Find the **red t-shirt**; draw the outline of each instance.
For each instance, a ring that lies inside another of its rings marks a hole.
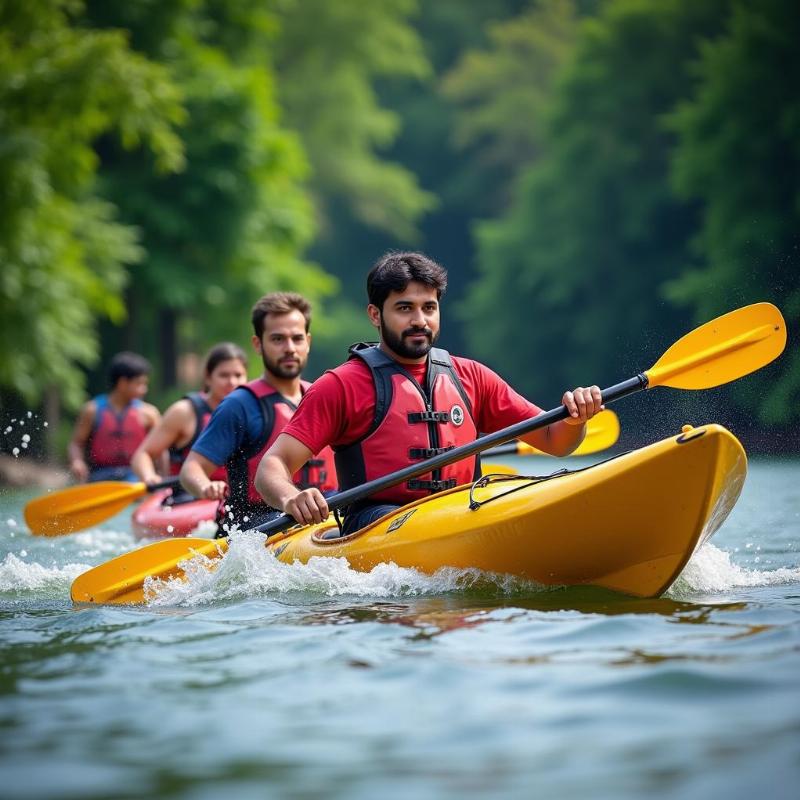
[[[375,391],[369,367],[360,359],[354,357],[335,369],[324,373],[305,394],[294,415],[282,432],[298,440],[315,454],[326,445],[346,446],[362,438],[368,433],[374,419]],[[542,409],[522,397],[488,367],[469,359],[452,357],[453,364],[468,396],[477,429],[484,433],[491,433],[542,413]],[[403,364],[404,368],[423,386],[428,362],[420,364]]]

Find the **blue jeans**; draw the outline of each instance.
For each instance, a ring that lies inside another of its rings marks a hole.
[[[398,504],[374,503],[376,504],[360,505],[352,511],[346,514],[342,525],[343,531],[343,535],[348,535],[357,531],[367,526],[380,517],[393,512],[402,506]]]
[[[128,466],[120,466],[110,467],[99,467],[91,470],[87,482],[112,481],[139,482],[139,479]]]

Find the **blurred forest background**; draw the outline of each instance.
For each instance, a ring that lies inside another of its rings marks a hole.
[[[700,322],[749,302],[768,300],[780,305],[789,325],[789,346],[777,364],[731,386],[696,395],[659,389],[617,405],[627,444],[644,444],[688,422],[720,421],[758,452],[800,452],[800,354],[796,346],[800,315],[800,8],[794,0],[181,0],[0,0],[0,400],[6,453],[20,446],[14,420],[28,418],[34,436],[24,454],[62,456],[66,432],[81,402],[105,388],[105,364],[121,348],[143,352],[156,366],[149,399],[162,408],[195,385],[197,360],[212,343],[228,338],[250,349],[249,308],[262,293],[278,289],[297,289],[315,301],[313,356],[307,378],[342,361],[349,342],[374,336],[365,319],[365,274],[386,249],[422,249],[449,269],[451,284],[443,306],[442,346],[488,363],[541,407],[556,406],[564,389],[591,382],[609,385],[650,367],[671,342]]]

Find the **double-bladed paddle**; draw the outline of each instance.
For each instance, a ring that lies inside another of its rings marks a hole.
[[[680,339],[665,352],[652,368],[602,391],[603,403],[609,403],[641,390],[658,386],[694,390],[714,387],[742,377],[771,362],[784,350],[786,339],[786,327],[780,311],[771,303],[757,303],[726,314],[700,326]],[[220,540],[213,542],[195,539],[174,539],[156,543],[116,558],[82,574],[72,584],[71,595],[74,602],[115,603],[141,602],[144,597],[144,582],[149,577],[164,579],[181,573],[180,564],[198,553],[217,559],[227,548],[227,542]],[[568,416],[567,409],[562,405],[534,418],[518,423],[432,458],[332,496],[328,502],[330,510],[340,509],[382,490],[562,420]],[[295,520],[286,514],[256,529],[269,535],[297,525]]]
[[[24,509],[24,518],[29,529],[34,535],[60,536],[88,528],[114,516],[140,497],[157,490],[176,487],[179,483],[178,477],[174,477],[152,485],[118,481],[103,481],[83,484],[52,492],[29,502]]]

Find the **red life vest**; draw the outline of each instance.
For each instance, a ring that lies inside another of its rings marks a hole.
[[[350,357],[361,358],[370,370],[376,394],[375,414],[370,430],[361,440],[346,446],[335,448],[336,468],[342,490],[354,487],[475,440],[478,434],[469,399],[447,351],[434,347],[429,352],[426,384],[424,388],[398,363],[373,345],[358,344],[350,348]],[[369,501],[405,504],[433,493],[476,480],[480,475],[479,461],[473,456],[370,496]]]
[[[226,463],[230,493],[225,503],[229,507],[235,521],[241,520],[254,506],[263,510],[267,505],[255,489],[254,482],[257,469],[262,457],[288,423],[297,407],[260,377],[241,387],[248,390],[258,399],[263,417],[265,439],[248,452],[238,452]],[[333,452],[327,447],[307,463],[293,476],[293,482],[300,488],[318,487],[323,492],[337,489],[336,475]],[[308,381],[300,381],[303,395],[311,385]]]
[[[128,466],[135,451],[147,435],[147,431],[141,421],[138,410],[142,402],[137,399],[128,404],[119,414],[111,407],[107,395],[101,395],[93,399],[96,407],[93,425],[86,447],[87,462],[91,470],[107,467],[117,467]]]
[[[173,445],[169,449],[170,475],[179,475],[182,466],[190,451],[207,425],[213,412],[208,403],[205,395],[199,392],[193,392],[186,395],[181,399],[189,400],[195,414],[195,428],[193,436],[185,446],[178,448]],[[224,466],[221,466],[209,476],[212,481],[227,481],[227,473]]]

